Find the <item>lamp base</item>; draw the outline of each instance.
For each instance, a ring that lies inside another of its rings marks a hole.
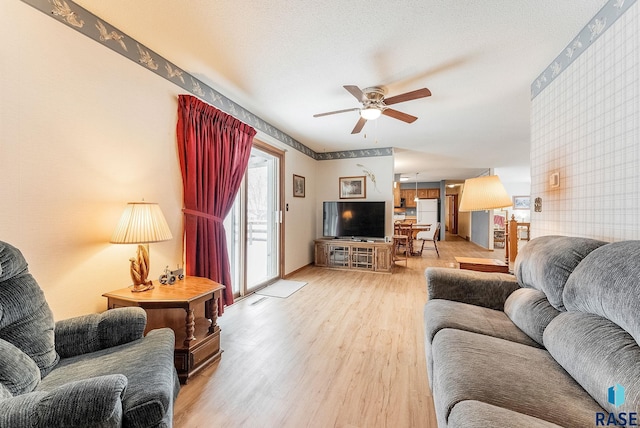
[[[154,287],[153,282],[147,279],[149,268],[149,256],[147,248],[142,245],[138,245],[136,258],[130,258],[130,274],[133,281],[133,285],[132,292],[141,292],[153,289]]]
[[[134,292],[142,292],[154,289],[154,285],[153,285],[152,281],[148,281],[148,283],[146,284],[134,284],[132,287],[131,291]]]

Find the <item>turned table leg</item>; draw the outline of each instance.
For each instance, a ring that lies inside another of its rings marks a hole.
[[[217,304],[217,298],[213,297],[213,298],[205,302],[205,316],[209,322],[209,326],[208,333],[214,333],[217,322],[218,309]]]
[[[194,333],[195,331],[195,318],[193,309],[189,308],[185,309],[186,313],[186,337],[183,343],[185,347],[189,347],[190,342],[195,339]]]

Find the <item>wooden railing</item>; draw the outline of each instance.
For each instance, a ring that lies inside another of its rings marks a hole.
[[[247,226],[248,243],[251,244],[255,241],[267,241],[267,221],[248,221]]]
[[[518,253],[518,242],[520,238],[519,231],[521,230],[525,231],[523,240],[529,241],[530,237],[530,222],[519,222],[516,220],[513,214],[506,227],[505,250],[505,260],[512,268]]]
[[[506,261],[512,268],[518,252],[518,223],[513,214],[512,217],[508,222],[506,229],[505,250],[505,255]]]

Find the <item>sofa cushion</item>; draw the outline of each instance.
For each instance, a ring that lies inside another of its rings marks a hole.
[[[0,264],[2,271],[0,278],[0,338],[13,344],[34,360],[40,369],[42,377],[46,376],[57,363],[59,358],[55,350],[54,341],[54,323],[52,313],[45,299],[44,294],[33,277],[28,271],[26,261],[18,249],[4,242],[0,242]]]
[[[577,312],[566,312],[555,318],[545,330],[544,341],[550,353],[558,362],[604,408],[610,412],[640,412],[640,348],[632,336],[614,323],[597,315]],[[607,402],[607,389],[617,384],[622,385],[627,391],[624,404],[618,407]]]
[[[562,295],[565,284],[570,275],[576,267],[590,252],[606,243],[601,241],[585,238],[558,236],[543,236],[529,241],[519,252],[515,263],[514,272],[521,286],[537,289],[545,293],[551,305],[561,311],[565,310]]]
[[[174,349],[175,337],[172,330],[165,328],[150,331],[146,337],[129,343],[83,355],[62,359],[58,365],[37,387],[36,391],[49,391],[72,380],[78,380],[112,374],[123,374],[129,382],[123,400],[124,426],[141,427],[160,425],[164,421],[170,421],[172,417],[172,403],[179,390],[179,383],[174,364]]]
[[[427,302],[424,308],[425,348],[427,360],[429,380],[432,384],[433,362],[431,352],[431,343],[436,333],[445,328],[451,328],[483,334],[532,346],[540,346],[517,327],[513,323],[504,312],[464,303],[440,299],[435,299]]]
[[[448,422],[447,428],[485,428],[490,427],[513,428],[561,428],[560,426],[537,418],[482,402],[473,400],[466,400],[456,404],[451,411]]]
[[[585,312],[599,315],[613,321],[633,336],[636,342],[640,343],[640,289],[639,285],[640,277],[640,241],[635,240],[612,243],[601,247],[589,254],[570,276],[564,291],[565,304],[568,310]]]
[[[433,380],[433,396],[439,426],[447,426],[451,410],[460,402],[466,400],[477,400],[563,426],[570,420],[573,426],[593,426],[595,413],[604,411],[563,369],[546,350],[480,334],[454,329],[443,329],[435,336],[432,345],[434,365]]]
[[[4,399],[13,397],[13,395],[9,389],[2,383],[0,383],[0,400],[4,400]]]
[[[503,310],[505,301],[510,294],[520,287],[513,275],[502,273],[484,272],[438,267],[428,267],[425,271],[425,276],[427,283],[428,300],[443,299],[465,303],[497,310]]]
[[[40,369],[32,359],[19,349],[7,341],[0,339],[0,384],[4,385],[11,395],[19,395],[33,391],[40,381]]]
[[[521,288],[510,295],[505,304],[505,312],[514,324],[539,344],[543,346],[543,333],[549,322],[561,313],[551,305],[543,292],[529,288]]]

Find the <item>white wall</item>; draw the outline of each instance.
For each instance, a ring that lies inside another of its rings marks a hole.
[[[108,242],[127,201],[154,201],[160,204],[174,236],[173,240],[151,245],[151,279],[159,276],[164,266],[182,264],[182,184],[176,148],[177,97],[183,90],[18,0],[0,2],[0,35],[3,41],[0,88],[0,239],[16,246],[23,252],[57,319],[65,318],[106,309],[105,292],[131,284],[128,259],[135,254],[135,245],[115,245]],[[312,262],[310,243],[315,236],[315,161],[290,148],[285,158],[286,200],[290,205],[286,226],[286,273]],[[307,198],[292,198],[292,173],[307,177]],[[264,142],[273,143],[263,135]]]
[[[638,59],[640,47],[640,3],[636,2],[596,40],[589,44],[588,36],[583,44],[586,50],[532,100],[532,141],[531,158],[532,180],[532,204],[535,197],[542,198],[542,213],[531,212],[531,236],[555,234],[589,237],[609,241],[640,238],[640,66]],[[549,175],[554,172],[560,173],[560,188],[550,188]]]
[[[366,199],[356,199],[352,201],[387,201],[387,209],[385,235],[392,236],[393,228],[393,173],[394,163],[393,156],[382,156],[378,157],[318,161],[317,170],[316,193],[316,237],[322,237],[322,201],[339,201],[339,177],[358,176],[364,176],[363,167],[372,172],[375,177],[375,184],[367,176],[366,183]]]
[[[135,245],[115,245],[107,242],[127,202],[145,200],[160,203],[175,240],[151,245],[151,278],[158,276],[165,265],[181,264],[182,196],[181,179],[177,160],[175,133],[178,88],[27,5],[16,0],[0,4],[0,34],[3,40],[0,116],[0,238],[18,247],[29,261],[31,271],[41,285],[57,319],[104,309],[107,301],[100,294],[131,284],[128,259],[135,254]]]

